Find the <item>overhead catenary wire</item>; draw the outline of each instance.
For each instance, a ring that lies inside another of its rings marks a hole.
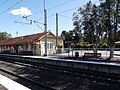
[[[41,24],[45,25],[43,24],[45,23],[41,23],[39,22],[34,20],[30,20],[26,17],[22,17],[24,18],[28,21],[30,22],[28,23],[23,22],[15,21],[15,23],[27,24],[32,25],[33,23],[36,24],[40,29],[44,31],[40,26],[39,24],[38,26],[38,23]]]
[[[73,10],[76,9],[80,8],[80,6],[78,6],[76,7],[62,11],[58,12],[58,14],[65,13]],[[55,14],[52,14],[47,17],[50,17],[55,16]],[[98,3],[100,1],[95,1],[94,4]],[[63,17],[69,18],[71,17],[63,16],[62,14]],[[38,21],[44,19],[42,18],[40,19],[38,19]],[[71,1],[73,0],[69,0]],[[52,7],[51,6],[51,8],[52,8]],[[49,9],[49,8],[48,7],[48,9]]]
[[[53,9],[66,4],[71,2],[75,0],[70,0],[62,3],[49,8],[46,9],[48,10]],[[34,15],[40,13],[41,12],[45,12],[42,10],[40,11],[39,11],[35,13],[34,14]]]
[[[26,24],[30,24],[28,23],[16,21],[14,22],[17,23]]]
[[[72,8],[64,11],[58,12],[61,13],[65,13],[72,10],[80,8],[81,7],[74,7],[76,8]],[[100,1],[96,1],[96,2],[93,3],[95,4],[99,2]]]
[[[15,30],[19,28],[24,26],[25,24],[20,25],[22,24],[20,24],[16,26],[10,26],[7,28],[6,29],[7,32],[12,30],[15,29]],[[4,31],[5,31],[5,30],[4,29]]]
[[[49,8],[47,8],[47,10],[53,9],[63,5],[67,4],[67,3],[69,3],[75,0],[70,0],[60,4],[54,6]],[[42,10],[35,13],[34,13],[35,16],[37,14],[45,11]],[[99,1],[95,1],[94,3],[96,4],[96,3],[98,3]],[[75,9],[80,7],[77,7]],[[64,13],[64,12],[61,12],[61,13]],[[74,9],[74,8],[73,9]]]
[[[5,27],[4,27],[0,29],[1,30],[3,30],[12,26],[13,24],[14,26],[14,22],[12,23],[7,24]],[[22,19],[21,17],[20,19],[16,20],[18,21]]]
[[[70,2],[71,1],[72,2],[74,0],[70,0],[68,1],[67,1],[58,5],[48,8],[48,10],[51,9],[53,9],[57,7],[61,6]],[[66,10],[58,12],[58,14],[61,14],[62,12],[62,14],[70,11],[76,9],[80,7],[76,7],[74,8],[73,8]],[[10,9],[16,5],[23,1],[24,0],[21,0],[15,4],[7,9],[7,10],[4,11],[4,13],[8,10]],[[7,27],[13,25],[13,24],[12,22],[9,26],[8,24],[6,27],[3,28],[9,28]],[[55,16],[55,14],[51,14],[53,15],[49,15],[48,18],[53,17],[51,16]],[[64,17],[69,18],[66,16],[61,15],[61,17]],[[37,20],[42,20],[43,18],[39,19]],[[94,2],[97,3],[98,3],[98,1]],[[1,14],[0,13],[0,15],[1,15]]]
[[[4,2],[0,4],[0,7],[6,3],[7,2],[9,1],[7,0],[5,1]]]
[[[72,18],[64,15],[59,14],[59,16],[70,19]]]
[[[35,24],[43,31],[45,31],[37,24],[38,23],[34,21]]]
[[[65,2],[64,2],[58,5],[51,7],[46,10],[48,10],[61,6],[71,2],[75,0],[70,0]]]
[[[74,7],[76,8],[72,8],[64,11],[58,12],[58,14],[63,13],[65,13],[78,8],[79,7]],[[56,15],[54,14],[50,15],[47,17],[51,17]],[[42,20],[43,18],[39,19],[37,20]]]
[[[22,2],[24,0],[21,0],[19,1],[5,10],[6,11],[1,12],[0,15],[4,14],[6,12],[15,6]]]

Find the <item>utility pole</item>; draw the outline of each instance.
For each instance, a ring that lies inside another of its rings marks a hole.
[[[44,56],[47,56],[47,15],[46,6],[46,2],[45,1],[47,0],[44,0],[44,26],[45,38],[45,52]]]
[[[58,13],[56,13],[56,53],[59,53],[57,52],[58,46]]]
[[[18,38],[18,31],[16,31],[16,35]]]

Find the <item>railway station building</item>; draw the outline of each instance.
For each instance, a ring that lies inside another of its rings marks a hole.
[[[40,55],[40,56],[45,54],[45,37],[46,33],[45,32],[41,32],[43,33],[40,33],[29,35],[19,37],[7,39],[8,40],[0,40],[0,52],[5,52],[14,53],[18,53],[18,54],[22,52],[32,52],[32,54],[36,55]],[[55,53],[56,53],[56,36],[51,32],[47,32],[47,54],[49,55]],[[59,44],[63,44],[63,42],[64,38],[60,36],[57,37],[58,43]]]

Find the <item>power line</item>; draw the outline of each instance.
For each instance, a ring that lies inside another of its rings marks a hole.
[[[73,8],[63,11],[57,13],[65,13],[78,8],[79,7],[74,7],[76,8]],[[54,14],[50,15],[47,17],[51,17],[56,15]],[[43,18],[39,19],[37,20],[42,20]]]
[[[58,12],[61,13],[65,13],[71,11],[75,9],[78,9],[80,7],[74,7],[76,8],[72,8],[64,11]]]
[[[76,8],[72,8],[64,11],[59,12],[59,13],[63,13],[76,9],[81,7],[74,7]],[[100,1],[96,1],[96,2],[93,3],[95,4],[99,2]]]
[[[70,0],[68,1],[67,1],[58,5],[52,6],[54,7],[47,8],[47,10],[48,10],[61,6],[71,2],[75,0]],[[36,14],[37,14],[41,12],[45,12],[42,10],[35,13]]]
[[[65,13],[73,10],[76,9],[81,8],[79,7],[74,7],[76,8],[72,8],[64,11],[58,12],[60,14],[61,13]],[[56,15],[54,14],[50,15],[47,17],[51,17]],[[69,18],[71,17],[63,16],[62,14],[63,17]],[[98,3],[100,1],[97,1],[93,3]],[[42,20],[43,18],[39,19],[37,20]],[[70,0],[68,1],[72,1],[74,0]],[[61,6],[61,5],[60,4],[60,6]],[[51,6],[51,8],[52,8],[52,7]],[[49,9],[49,8],[48,7],[48,9]]]
[[[54,14],[50,15],[47,17],[52,17],[56,15]],[[45,18],[40,18],[42,19],[38,19],[37,21],[44,19]]]
[[[8,0],[4,1],[1,5],[0,3],[0,7],[5,4]]]
[[[68,1],[67,1],[58,5],[48,8],[47,10],[55,8],[63,5],[71,2],[75,0],[70,0]]]
[[[70,0],[68,1],[67,1],[58,5],[48,8],[46,9],[48,10],[61,6],[71,2],[75,0]],[[41,12],[45,12],[42,10],[40,11],[39,11],[35,13],[34,14],[34,15],[40,13]],[[100,1],[96,1],[92,3],[96,3],[95,4],[99,2]],[[61,12],[59,13],[64,13],[65,11]],[[77,8],[72,8],[75,9],[80,7],[75,7]],[[68,11],[69,11],[69,10],[65,10]],[[70,11],[71,11],[72,10],[70,10]]]
[[[9,27],[9,30],[7,28],[7,32],[8,31],[10,31],[15,28],[16,29],[20,27],[22,27],[26,24],[22,24],[22,26],[20,23],[19,25],[11,27]]]
[[[68,12],[75,9],[80,8],[78,7],[74,7],[76,8],[72,8],[64,11],[58,12],[59,14]],[[12,23],[3,28],[1,29],[9,28],[7,27],[13,25],[13,23]],[[23,1],[24,0],[20,0],[19,2],[14,5],[9,8],[11,8],[16,5]],[[51,17],[56,15],[54,14],[50,15],[47,17]],[[71,18],[66,16],[61,15],[60,16],[67,18]],[[98,3],[98,1],[97,1],[93,3]],[[55,6],[53,6],[52,8],[51,6],[51,10],[53,7],[55,8]],[[37,20],[42,20],[43,18],[39,19]],[[64,4],[68,2],[67,0],[67,2],[64,2]],[[69,1],[73,1],[74,0],[69,0]],[[60,7],[62,4],[59,4]],[[58,7],[57,5],[56,7]],[[48,9],[50,9],[49,7]],[[8,10],[9,10],[9,9],[8,8]],[[7,11],[7,10],[6,9],[6,11]]]
[[[67,16],[61,15],[59,13],[59,16],[70,19],[72,18]]]
[[[1,30],[5,29],[14,24],[15,23],[11,23],[9,24],[4,27],[0,29]]]
[[[1,13],[0,14],[1,16],[3,14],[10,9],[18,4],[24,0],[21,0],[19,1],[10,7],[6,9],[6,10]]]
[[[7,9],[1,13],[0,14],[1,16],[3,14],[10,9],[18,4],[24,0],[21,0],[19,1]],[[11,24],[7,25],[1,29],[0,30],[2,30],[8,28],[8,26],[10,26],[14,24],[15,23],[9,23]],[[7,0],[3,3],[5,3],[9,0]],[[20,20],[19,18],[18,20]]]
[[[0,29],[1,30],[11,27],[11,26],[15,24],[13,23],[11,23],[9,24],[4,27]],[[20,19],[16,20],[18,21],[22,19],[21,17]]]

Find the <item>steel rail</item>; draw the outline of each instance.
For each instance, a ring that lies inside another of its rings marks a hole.
[[[45,90],[57,90],[47,85],[40,83],[28,78],[26,78],[22,76],[15,74],[15,73],[0,67],[0,70],[5,73],[8,74],[9,74],[18,78],[22,79],[24,82],[24,80],[32,83],[42,88],[45,88]]]

